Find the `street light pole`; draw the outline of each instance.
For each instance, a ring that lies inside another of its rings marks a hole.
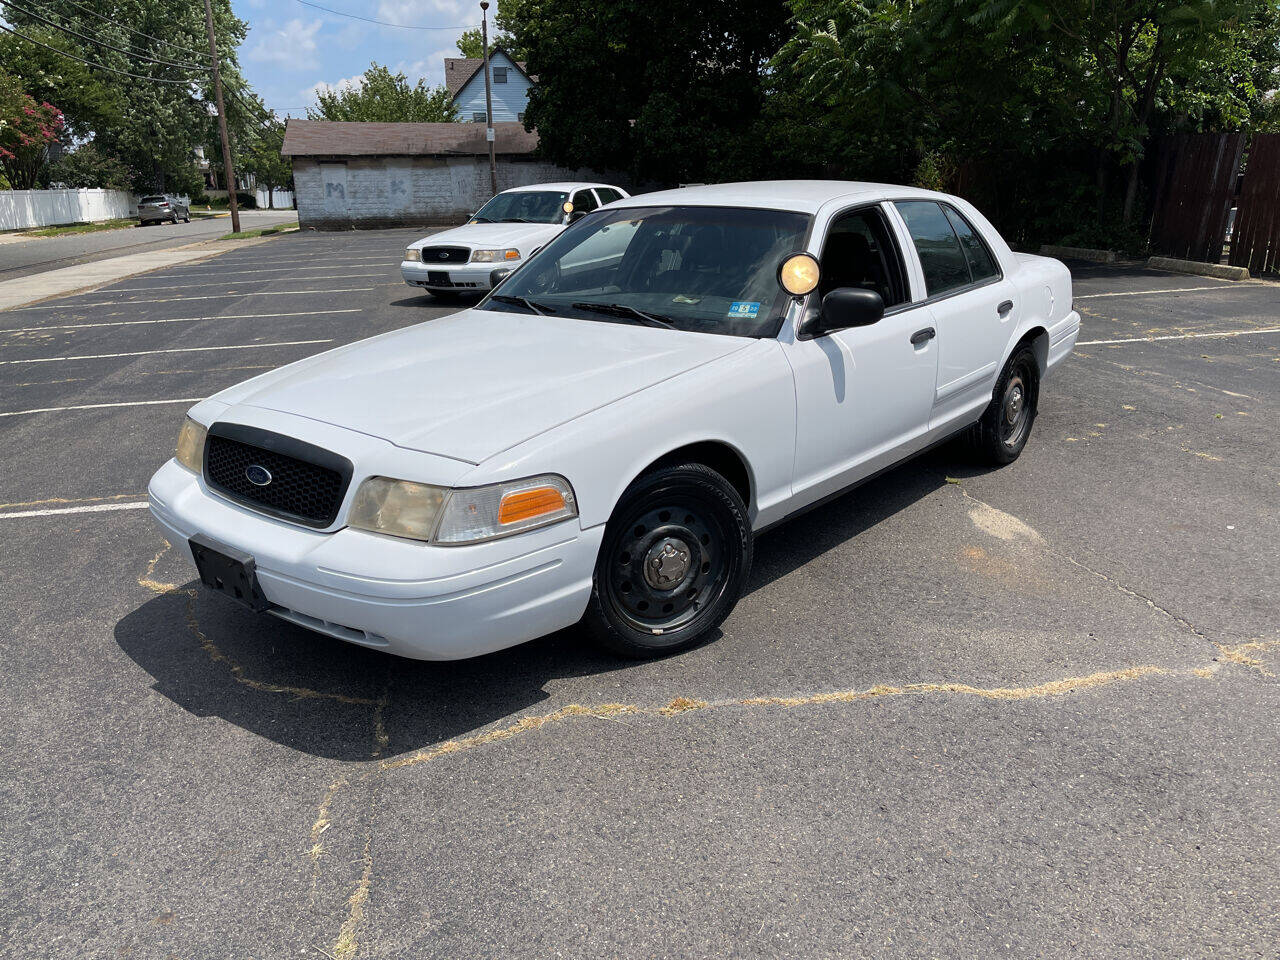
[[[486,138],[488,143],[489,165],[492,194],[497,195],[497,180],[495,150],[495,132],[493,124],[493,115],[490,73],[489,48],[487,37],[487,10],[489,6],[488,0],[481,0],[482,20],[483,63],[486,99]]]
[[[204,0],[210,53],[212,58],[215,95],[224,164],[224,175],[228,192],[229,205],[233,232],[240,233],[240,224],[235,185],[235,176],[227,128],[218,57],[215,39],[211,0]]]

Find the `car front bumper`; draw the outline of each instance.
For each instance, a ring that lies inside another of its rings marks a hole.
[[[490,276],[493,269],[505,266],[516,267],[522,261],[514,261],[487,263],[445,264],[439,265],[405,260],[401,262],[401,275],[407,284],[434,290],[461,292],[486,292],[491,289]]]
[[[591,593],[593,572],[604,528],[581,529],[575,519],[501,540],[461,547],[444,547],[347,528],[324,533],[260,515],[211,493],[202,480],[172,459],[155,474],[149,486],[150,509],[169,542],[194,564],[188,538],[200,532],[254,557],[259,584],[275,616],[340,639],[413,659],[436,660],[462,659],[502,649],[573,625],[582,617]]]

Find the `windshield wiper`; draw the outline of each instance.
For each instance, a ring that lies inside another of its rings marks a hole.
[[[523,217],[509,217],[504,219],[502,222],[532,223],[542,222],[540,221],[536,221],[532,219]]]
[[[491,218],[478,216],[472,217],[472,221],[476,223],[490,223],[494,222]]]
[[[675,324],[671,319],[657,314],[649,313],[628,305],[617,303],[584,302],[572,302],[572,308],[592,311],[608,315],[632,318],[646,325],[670,329],[675,329]]]
[[[535,302],[523,297],[495,294],[491,294],[489,299],[508,304],[520,305],[539,315],[545,316],[555,312],[555,310],[547,305],[535,303]]]

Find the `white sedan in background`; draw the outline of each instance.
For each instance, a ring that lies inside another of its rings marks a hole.
[[[568,224],[606,204],[630,196],[617,186],[592,183],[547,183],[514,188],[495,195],[465,225],[438,233],[413,243],[407,248],[400,268],[406,284],[425,288],[436,296],[483,293],[491,288],[491,274],[496,268],[514,269],[536,250],[564,230]]]
[[[195,562],[202,583],[256,609],[353,643],[423,660],[463,658],[502,649],[582,621],[607,648],[631,657],[661,656],[712,636],[748,583],[756,533],[951,436],[964,433],[980,461],[999,466],[1017,459],[1029,437],[1046,376],[1071,353],[1080,326],[1068,270],[1056,260],[1013,252],[982,214],[962,199],[918,189],[865,183],[789,181],[708,186],[625,198],[557,237],[474,308],[313,356],[223,391],[189,410],[174,457],[150,481],[150,506],[166,536]]]

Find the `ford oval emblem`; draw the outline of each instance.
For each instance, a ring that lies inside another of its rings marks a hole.
[[[273,478],[271,473],[263,466],[256,464],[251,464],[245,470],[245,476],[248,481],[256,486],[263,487],[271,483]]]
[[[439,252],[438,256],[440,260],[447,260],[449,255],[447,251],[441,251]]]

